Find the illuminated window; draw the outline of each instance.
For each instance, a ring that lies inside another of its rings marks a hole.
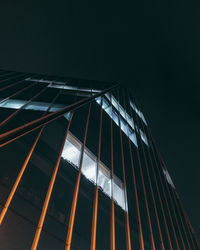
[[[97,183],[100,188],[107,196],[111,197],[111,183],[110,172],[100,161],[99,165],[98,178]]]
[[[102,107],[105,112],[109,115],[118,127],[119,125],[119,118],[121,121],[121,127],[122,131],[126,134],[135,145],[137,147],[138,147],[137,140],[134,131],[134,124],[133,120],[130,116],[116,100],[112,95],[110,98],[110,95],[106,94],[107,100],[103,96],[102,101]],[[99,96],[97,99],[96,97],[96,101],[100,106],[101,100],[101,99]],[[111,99],[112,106],[115,108],[111,108],[111,104],[109,104],[108,99],[110,101]],[[120,112],[119,114],[118,110],[118,106],[119,106]],[[129,125],[129,126],[125,123],[127,122]],[[129,135],[130,132],[130,137]],[[129,130],[131,131],[128,131]]]
[[[81,148],[82,146],[80,142],[69,132],[67,139],[65,143],[62,155],[62,157],[66,160],[73,166],[78,169],[79,167],[80,162]],[[97,162],[97,158],[86,148],[85,148],[83,157],[82,170],[81,170],[83,175],[90,181],[94,184],[96,184]],[[111,198],[111,177],[110,170],[101,162],[99,162],[98,167],[98,173],[97,184],[99,188],[103,192],[109,197]],[[116,203],[124,210],[126,209],[125,203],[124,190],[123,184],[120,179],[115,176],[113,178],[113,198]]]
[[[130,105],[131,107],[136,113],[143,121],[147,126],[147,123],[142,112],[139,110],[138,109],[135,105],[135,104],[130,101]]]
[[[96,183],[96,179],[97,163],[95,157],[92,156],[88,151],[89,150],[85,150],[83,157],[82,170],[83,175],[88,179],[95,183]]]
[[[125,205],[124,190],[122,182],[116,177],[114,177],[113,186],[113,198],[116,202],[121,207],[125,210]]]
[[[140,132],[142,140],[144,141],[147,146],[148,146],[148,143],[147,138],[144,132],[140,129]]]
[[[165,178],[170,185],[175,189],[175,187],[171,178],[168,171],[165,169],[163,169],[163,171]]]
[[[81,151],[81,146],[79,142],[69,133],[68,132],[67,140],[66,140],[62,154],[62,156],[65,160],[69,161],[69,162],[77,167],[79,166],[79,163]]]

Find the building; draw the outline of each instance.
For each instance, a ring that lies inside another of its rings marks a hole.
[[[0,219],[0,235],[1,249],[8,250],[21,249],[58,249],[75,250],[96,249],[100,250],[111,249],[199,249],[199,244],[176,190],[154,140],[143,114],[138,107],[128,91],[119,85],[101,82],[24,73],[11,72],[1,70],[0,75],[0,111],[1,121],[0,126],[1,132],[0,141],[1,149],[0,204],[1,208]]]

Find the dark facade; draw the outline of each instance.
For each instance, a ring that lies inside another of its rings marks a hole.
[[[41,75],[3,71],[0,74],[0,127],[1,131],[0,142],[1,147],[0,198],[1,213],[0,218],[0,249],[6,250],[23,249],[76,249],[80,250],[89,249],[103,250],[108,249],[199,249],[198,242],[166,167],[143,115],[127,90],[118,85],[108,83]]]

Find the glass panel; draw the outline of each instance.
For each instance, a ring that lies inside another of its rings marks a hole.
[[[127,126],[123,119],[121,119],[121,130],[128,136],[127,130]]]
[[[166,179],[169,184],[174,188],[175,188],[175,187],[171,178],[168,171],[164,169],[163,168],[163,172]]]
[[[85,151],[84,153],[82,167],[82,172],[84,176],[85,174],[85,177],[95,183],[96,183],[96,170],[97,166],[96,159],[90,154],[88,153],[90,152]]]
[[[119,118],[117,112],[114,110],[112,110],[112,118],[114,122],[115,122],[118,127],[119,125]]]
[[[103,100],[103,105],[102,106],[105,111],[107,107],[110,106],[108,102],[104,97]]]
[[[137,140],[135,132],[133,132],[133,130],[129,136],[130,140],[134,143],[136,147],[138,147]]]
[[[111,183],[110,174],[109,170],[105,167],[104,167],[102,163],[99,163],[98,179],[97,182],[98,186],[100,187],[102,191],[110,197],[111,197]]]
[[[117,204],[125,210],[125,204],[124,195],[124,191],[122,183],[118,178],[114,177],[113,186],[113,198],[117,203]]]
[[[18,109],[22,106],[24,105],[25,101],[19,100],[7,100],[7,101],[0,103],[0,107],[9,108]],[[0,100],[1,102],[3,99]]]
[[[147,138],[144,132],[140,129],[140,132],[142,140],[144,141],[147,146],[148,146],[148,143]]]
[[[77,144],[73,143],[73,142],[72,136],[68,136],[67,140],[66,140],[62,154],[62,156],[65,160],[69,161],[69,162],[77,167],[79,167],[79,160],[81,152],[80,153],[80,148]],[[72,140],[70,140],[71,138]]]

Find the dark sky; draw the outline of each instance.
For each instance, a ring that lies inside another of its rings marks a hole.
[[[0,68],[4,69],[22,71],[51,74],[61,76],[71,76],[97,80],[116,81],[129,86],[140,105],[150,126],[176,187],[198,236],[200,239],[200,180],[200,152],[199,148],[200,136],[200,97],[200,75],[199,71],[200,61],[200,5],[190,1],[158,1],[153,3],[147,0],[137,1],[97,1],[67,0],[50,2],[46,0],[40,1],[14,1],[8,0],[0,3]]]

